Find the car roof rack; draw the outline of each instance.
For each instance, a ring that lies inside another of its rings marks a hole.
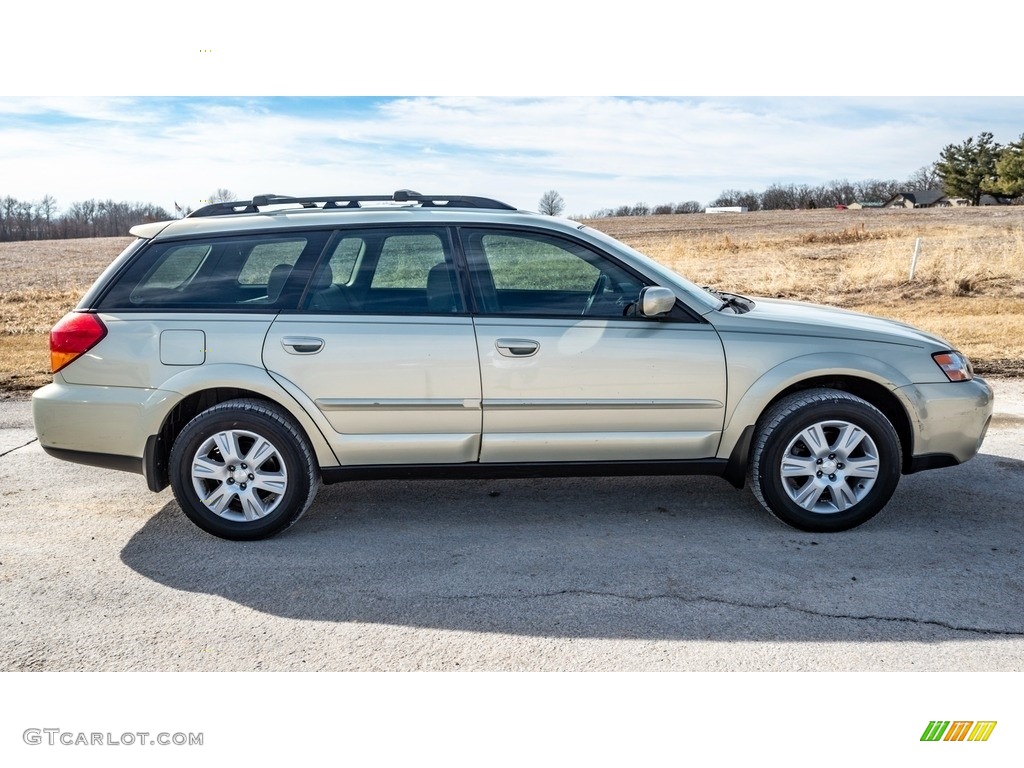
[[[316,208],[322,210],[355,209],[362,208],[364,203],[406,203],[417,204],[421,207],[444,208],[466,208],[515,211],[515,207],[503,202],[483,197],[456,195],[425,195],[406,189],[396,191],[391,195],[370,195],[295,197],[269,194],[257,195],[250,201],[218,202],[200,208],[189,214],[189,218],[252,213],[259,213],[260,209],[272,206],[299,205],[303,208]]]

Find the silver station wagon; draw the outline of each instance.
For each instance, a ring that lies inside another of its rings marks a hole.
[[[54,327],[50,341],[54,381],[33,394],[34,420],[40,443],[50,455],[74,462],[141,473],[153,492],[171,485],[183,513],[208,533],[237,540],[269,537],[295,522],[311,504],[320,483],[365,479],[714,474],[741,488],[748,481],[757,499],[781,521],[810,532],[842,531],[872,518],[891,498],[901,474],[960,464],[978,453],[993,410],[992,392],[965,357],[940,338],[896,322],[809,304],[750,298],[700,287],[591,227],[528,212],[482,197],[422,195],[405,190],[389,195],[294,198],[270,196],[207,206],[180,220],[136,226],[136,239],[103,273],[77,306]]]

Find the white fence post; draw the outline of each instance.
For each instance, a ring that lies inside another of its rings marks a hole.
[[[909,279],[911,282],[914,278],[920,249],[921,239],[919,236],[916,240],[909,274]]]

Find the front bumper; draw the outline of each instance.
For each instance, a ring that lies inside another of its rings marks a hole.
[[[979,451],[991,420],[994,406],[993,390],[984,379],[975,377],[971,381],[908,385],[895,391],[910,404],[914,432],[913,454],[908,471],[917,471],[962,463],[974,457]]]

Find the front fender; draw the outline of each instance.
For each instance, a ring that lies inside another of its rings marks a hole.
[[[731,371],[729,376],[730,404],[718,458],[729,458],[746,429],[754,426],[766,408],[782,393],[804,381],[820,378],[854,378],[878,384],[894,395],[911,417],[914,432],[919,431],[916,413],[899,388],[912,383],[896,367],[877,358],[851,353],[818,352],[788,359],[769,370],[745,387],[742,382],[735,384]],[[742,391],[734,394],[733,387],[737,385]]]

